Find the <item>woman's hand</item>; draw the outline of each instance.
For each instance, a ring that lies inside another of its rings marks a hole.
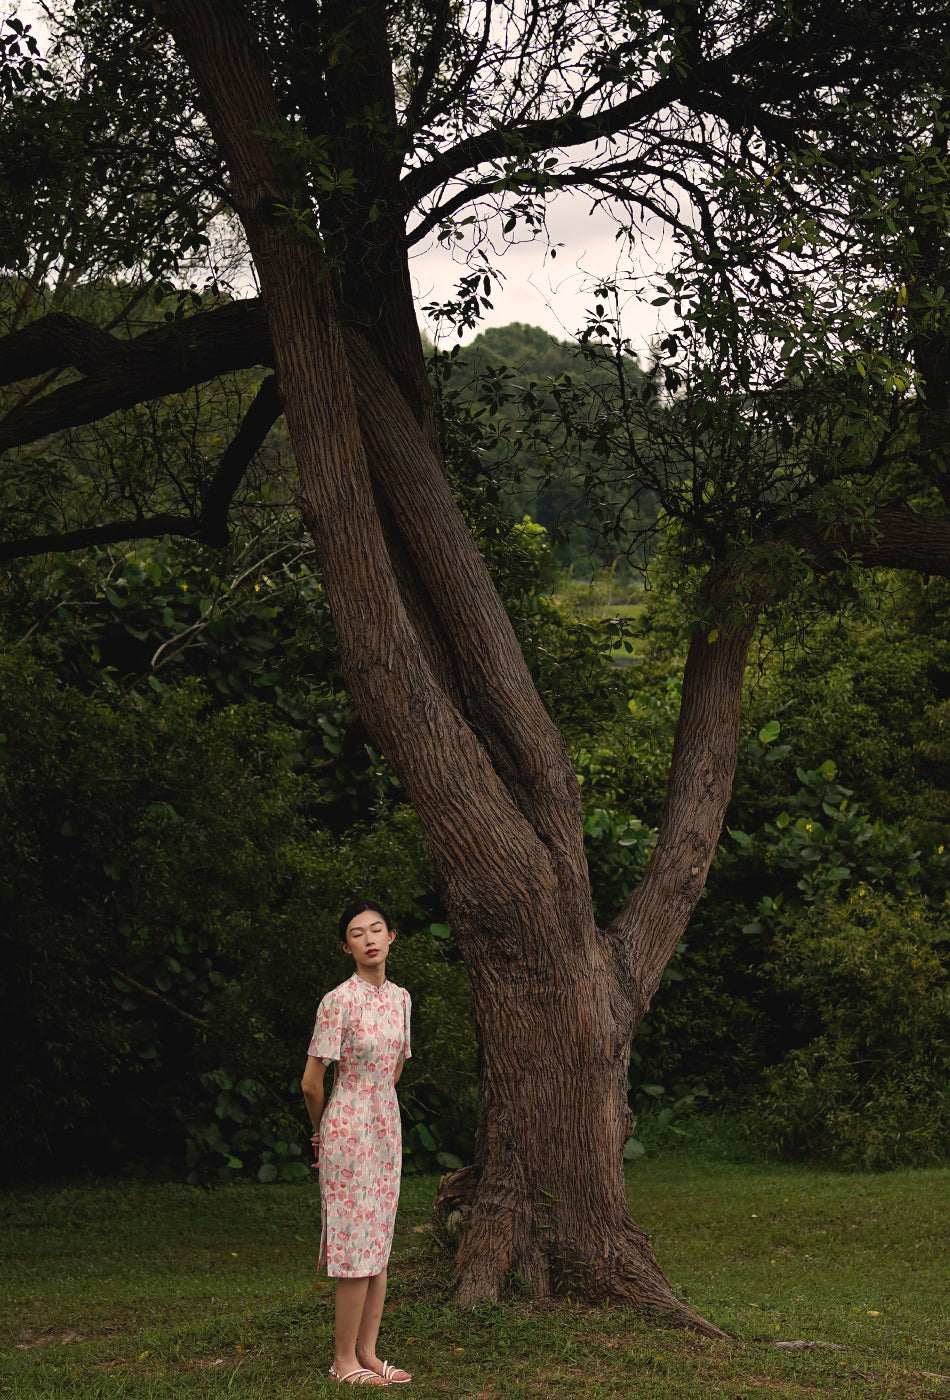
[[[311,1170],[318,1170],[319,1164],[319,1150],[320,1138],[319,1129],[315,1129],[312,1134],[311,1139],[311,1144],[315,1161],[311,1164]]]

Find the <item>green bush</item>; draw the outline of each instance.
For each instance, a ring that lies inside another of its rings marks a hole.
[[[777,936],[765,971],[796,1011],[803,1042],[766,1073],[767,1090],[761,1108],[762,1132],[769,1146],[783,1156],[850,1167],[876,1168],[943,1163],[950,1159],[950,908],[934,911],[920,896],[901,903],[861,885],[844,901],[824,904],[802,915]]]
[[[474,1047],[464,970],[448,942],[431,931],[438,912],[432,867],[418,820],[404,807],[340,837],[317,823],[313,783],[294,769],[292,738],[259,703],[217,707],[194,687],[87,695],[57,680],[20,649],[0,655],[0,792],[5,818],[0,847],[0,1015],[6,1071],[0,1105],[4,1174],[86,1170],[186,1172],[194,1180],[252,1173],[265,1180],[301,1173],[307,1134],[299,1083],[316,1006],[322,994],[350,974],[335,930],[339,910],[359,891],[381,898],[403,930],[392,955],[391,974],[414,994],[414,1057],[404,1075],[410,1156],[421,1166],[443,1155],[469,1151],[474,1115]]]
[[[0,790],[6,819],[0,847],[0,896],[3,902],[0,1008],[8,1072],[1,1107],[5,1170],[63,1169],[58,1146],[68,1134],[70,1163],[117,1169],[135,1162],[172,1169],[184,1158],[179,1122],[214,1113],[200,1076],[236,1061],[242,1078],[269,1081],[285,1053],[281,1044],[288,999],[275,1015],[276,986],[293,987],[319,882],[319,849],[301,814],[304,790],[265,711],[254,705],[214,712],[189,688],[121,699],[82,696],[17,651],[0,657]],[[268,1103],[267,1116],[287,1117],[279,1096]]]

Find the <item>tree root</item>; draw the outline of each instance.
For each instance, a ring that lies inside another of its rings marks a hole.
[[[585,1257],[582,1250],[537,1249],[530,1261],[512,1258],[511,1242],[498,1230],[483,1234],[480,1246],[470,1236],[474,1200],[479,1178],[477,1167],[469,1166],[441,1177],[434,1208],[443,1227],[452,1235],[462,1235],[457,1261],[456,1284],[460,1301],[465,1307],[499,1299],[503,1291],[503,1276],[512,1265],[538,1298],[568,1294],[596,1303],[625,1306],[654,1317],[668,1325],[679,1326],[714,1340],[733,1340],[725,1332],[675,1296],[642,1231],[631,1221],[624,1222],[618,1231],[620,1248],[613,1249],[608,1260]]]

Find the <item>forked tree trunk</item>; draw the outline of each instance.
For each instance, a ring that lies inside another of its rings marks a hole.
[[[511,954],[502,958],[482,945],[477,928],[465,937],[479,1040],[479,1116],[476,1189],[458,1260],[461,1298],[466,1302],[498,1297],[507,1277],[516,1278],[538,1296],[564,1292],[598,1301],[619,1301],[661,1313],[716,1337],[723,1334],[679,1302],[628,1207],[622,1151],[633,1129],[626,1084],[636,1011],[614,952],[594,928],[591,913],[556,898],[528,903],[510,932]]]
[[[471,975],[480,1051],[480,1108],[475,1205],[458,1264],[463,1299],[497,1295],[511,1269],[542,1294],[563,1290],[660,1309],[716,1336],[716,1329],[679,1304],[625,1203],[622,1150],[631,1128],[626,1087],[630,1042],[703,885],[729,795],[747,631],[732,644],[698,644],[689,674],[690,693],[713,692],[709,727],[701,704],[693,715],[702,731],[673,764],[686,817],[673,803],[661,833],[648,902],[627,904],[607,937],[594,924],[583,844],[579,793],[562,740],[542,707],[487,573],[446,487],[425,414],[404,401],[399,376],[385,369],[386,346],[363,341],[359,321],[343,336],[330,274],[317,244],[290,236],[278,213],[293,203],[261,136],[280,121],[264,58],[236,8],[198,0],[164,0],[160,7],[193,74],[230,176],[234,201],[247,232],[266,307],[280,392],[301,478],[301,504],[317,544],[348,685],[369,729],[401,778],[426,828],[454,926]],[[388,317],[389,336],[403,334],[407,317]]]

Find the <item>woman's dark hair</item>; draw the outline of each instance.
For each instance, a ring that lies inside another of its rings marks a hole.
[[[384,909],[376,902],[365,900],[357,900],[352,903],[343,911],[339,921],[339,929],[340,941],[345,943],[348,926],[356,916],[364,912],[371,911],[380,915],[388,930],[391,926],[388,915]]]

